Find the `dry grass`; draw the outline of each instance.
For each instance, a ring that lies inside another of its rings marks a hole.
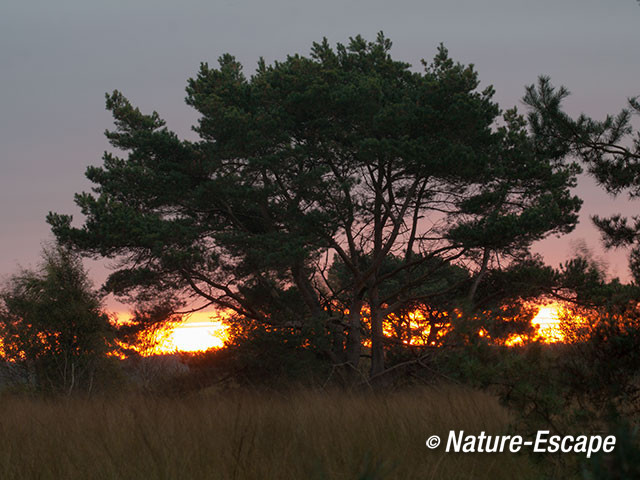
[[[243,393],[202,395],[179,399],[140,397],[46,400],[7,397],[0,399],[0,479],[27,479],[364,479],[485,479],[537,478],[527,455],[445,454],[443,446],[432,452],[425,447],[425,439],[437,433],[445,440],[450,429],[478,432],[505,433],[511,420],[509,413],[487,394],[460,388],[442,387],[386,395],[307,392],[286,395]]]

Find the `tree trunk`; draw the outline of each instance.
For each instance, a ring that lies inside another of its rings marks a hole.
[[[384,355],[384,343],[383,322],[382,311],[379,305],[378,287],[375,286],[370,289],[370,295],[371,339],[372,344],[371,351],[371,363],[370,378],[379,378],[385,368]]]
[[[293,265],[291,269],[293,279],[299,291],[304,302],[309,309],[310,312],[313,317],[321,318],[325,313],[321,305],[317,295],[302,265],[298,263]]]
[[[471,308],[473,301],[479,285],[486,273],[491,253],[491,249],[487,248],[484,249],[483,256],[480,269],[475,278],[468,294],[467,301],[469,305],[469,308]]]
[[[361,350],[361,311],[363,303],[362,299],[354,298],[349,308],[348,325],[345,352],[345,361],[354,372],[359,366]]]

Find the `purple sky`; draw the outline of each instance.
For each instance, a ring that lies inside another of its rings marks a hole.
[[[380,29],[395,43],[391,55],[419,67],[420,58],[432,59],[438,44],[443,41],[454,60],[475,64],[484,86],[494,84],[497,100],[504,109],[519,104],[526,84],[534,83],[540,74],[550,75],[555,85],[565,84],[573,93],[566,105],[570,113],[583,112],[598,118],[623,108],[627,97],[640,94],[640,5],[634,0],[526,0],[340,1],[307,2],[300,0],[256,1],[123,1],[97,2],[78,0],[52,2],[7,0],[0,5],[0,263],[0,275],[4,277],[16,271],[18,265],[29,267],[37,260],[42,242],[52,239],[44,217],[48,211],[77,214],[72,194],[91,188],[83,173],[88,164],[101,164],[101,154],[108,146],[102,132],[111,126],[111,116],[104,110],[104,93],[117,88],[146,113],[156,109],[172,129],[183,137],[194,138],[189,129],[197,117],[184,103],[186,79],[195,74],[201,60],[213,64],[225,51],[236,55],[250,75],[261,55],[269,62],[297,52],[307,55],[312,42],[327,36],[331,44],[348,41],[348,37],[359,33],[372,40]],[[583,242],[607,262],[610,275],[628,279],[626,251],[604,252],[598,234],[589,221],[590,214],[637,213],[639,203],[607,197],[589,178],[582,178],[577,192],[584,200],[580,225],[572,234],[543,241],[534,248],[554,267],[569,257],[576,243]],[[98,284],[105,276],[104,264],[90,263],[92,276]]]

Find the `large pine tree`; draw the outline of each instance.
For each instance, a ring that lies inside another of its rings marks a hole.
[[[110,276],[106,286],[117,295],[145,295],[171,290],[180,296],[190,295],[258,322],[292,328],[316,324],[333,336],[332,361],[358,367],[364,331],[372,345],[372,376],[384,371],[383,319],[390,313],[419,301],[426,294],[422,285],[444,273],[452,263],[463,263],[471,274],[464,279],[469,305],[488,270],[526,253],[532,242],[553,233],[569,232],[575,225],[580,202],[568,189],[574,185],[577,166],[527,132],[527,122],[512,109],[501,116],[491,87],[478,91],[479,79],[473,67],[452,62],[443,46],[421,73],[390,57],[391,42],[381,34],[371,43],[358,36],[334,49],[325,41],[313,45],[310,56],[294,55],[268,66],[261,60],[254,75],[247,78],[233,56],[223,54],[216,69],[203,63],[196,77],[188,81],[187,102],[202,115],[195,129],[201,141],[184,141],[168,130],[157,114],[144,115],[117,92],[107,96],[107,107],[113,114],[117,129],[106,134],[113,146],[127,153],[125,159],[106,152],[103,167],[89,167],[86,175],[96,186],[93,192],[75,196],[86,218],[83,227],[74,227],[70,216],[51,213],[48,219],[57,237],[89,254],[119,259],[121,267]],[[338,292],[326,274],[333,259],[342,264],[344,277]],[[363,329],[362,306],[367,305],[371,329]]]

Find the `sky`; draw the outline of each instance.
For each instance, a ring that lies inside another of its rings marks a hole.
[[[197,73],[200,62],[215,64],[222,53],[234,54],[250,76],[260,56],[270,63],[294,53],[308,54],[312,43],[326,37],[332,45],[359,34],[372,41],[381,29],[393,43],[392,56],[420,68],[420,59],[431,59],[442,41],[455,61],[475,64],[483,86],[494,85],[496,98],[503,109],[522,105],[525,86],[536,82],[538,75],[549,75],[555,85],[566,85],[572,93],[565,105],[572,115],[582,112],[599,119],[624,107],[628,97],[640,95],[640,4],[634,0],[526,0],[319,1],[289,0],[265,1],[136,0],[100,2],[89,0],[26,1],[2,0],[0,14],[0,277],[6,278],[20,267],[31,267],[37,262],[43,242],[53,240],[44,218],[49,211],[73,214],[78,221],[81,217],[73,202],[73,194],[92,188],[83,175],[87,165],[100,165],[103,151],[109,148],[103,132],[113,126],[105,105],[105,93],[118,89],[145,113],[156,110],[182,138],[196,139],[190,128],[198,117],[184,102],[186,81]],[[542,241],[533,247],[554,267],[567,260],[578,245],[585,245],[607,264],[610,276],[629,280],[626,251],[604,251],[599,235],[590,222],[590,215],[635,214],[640,203],[607,196],[589,177],[581,176],[576,192],[584,201],[578,228],[571,234]],[[105,279],[108,262],[91,262],[87,264],[97,286]]]

